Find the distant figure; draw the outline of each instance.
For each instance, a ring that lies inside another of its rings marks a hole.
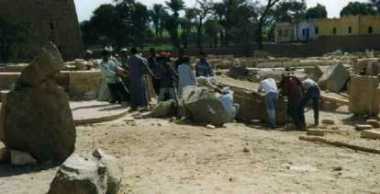
[[[146,59],[137,54],[139,53],[138,52],[136,48],[132,48],[131,51],[131,55],[128,59],[128,74],[130,90],[131,106],[132,110],[136,110],[138,108],[146,108],[148,104],[147,98],[146,95],[146,89],[144,81],[144,74],[146,70],[147,63]]]
[[[169,58],[166,54],[162,53],[158,58],[157,61],[159,65],[159,69],[160,87],[158,100],[159,102],[166,101],[172,99],[177,101],[176,86],[177,75],[175,71],[169,64],[170,59]]]
[[[154,75],[152,79],[153,85],[155,92],[158,96],[159,92],[160,86],[160,80],[158,75],[159,73],[159,65],[157,61],[156,50],[153,48],[151,48],[150,51],[150,55],[148,59],[148,63],[149,67],[152,71]]]
[[[178,73],[178,67],[182,64],[185,57],[185,55],[184,57],[185,53],[183,49],[182,48],[178,50],[177,56],[177,60],[175,62],[175,69]]]
[[[302,101],[301,104],[302,109],[304,109],[307,104],[310,100],[312,101],[312,105],[314,113],[314,125],[317,126],[319,125],[319,115],[320,97],[320,89],[317,83],[313,80],[308,78],[301,83],[303,83],[303,87],[306,92],[305,96]]]
[[[214,76],[213,66],[212,65],[208,63],[206,54],[203,52],[200,53],[199,61],[196,65],[196,76],[199,77],[201,76],[206,77],[210,77]]]
[[[112,59],[112,54],[110,53],[112,52],[107,49],[106,48],[103,52],[103,57],[102,61],[100,65],[100,69],[105,79],[111,95],[111,99],[110,103],[116,103],[116,102],[120,103],[124,102],[127,95],[125,90],[119,78],[119,68],[117,63]]]
[[[305,128],[305,120],[304,111],[301,103],[303,98],[303,88],[302,83],[299,79],[294,76],[283,76],[280,84],[283,94],[288,97],[288,103],[287,110],[288,108],[288,113],[292,119],[297,128],[297,129],[304,130]]]
[[[264,92],[265,94],[265,99],[266,109],[268,116],[269,123],[269,127],[273,128],[273,129],[277,127],[276,122],[276,109],[279,95],[278,88],[274,79],[272,78],[266,78],[261,81],[260,84],[258,91],[260,92]]]
[[[196,79],[192,69],[190,65],[190,58],[186,57],[183,60],[181,65],[179,65],[178,70],[178,76],[179,78],[178,83],[178,87],[179,95],[182,96],[183,90],[185,87],[190,86],[195,86],[196,84]]]

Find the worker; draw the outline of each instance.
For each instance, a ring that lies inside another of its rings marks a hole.
[[[319,125],[319,116],[320,96],[320,89],[317,83],[313,80],[309,78],[302,82],[304,90],[305,90],[305,95],[302,100],[301,105],[303,111],[305,107],[310,100],[312,101],[312,106],[314,113],[314,125],[317,126]]]
[[[160,80],[158,75],[159,73],[159,64],[157,62],[156,50],[154,48],[150,48],[148,60],[148,63],[149,67],[152,71],[155,76],[153,77],[152,78],[153,85],[155,93],[158,95],[159,93],[160,84],[159,82]]]
[[[125,90],[122,84],[119,79],[119,76],[121,76],[120,72],[118,68],[118,64],[112,59],[112,51],[106,48],[105,48],[102,54],[103,59],[100,65],[100,68],[103,75],[106,81],[109,90],[111,95],[111,99],[110,103],[121,103],[126,101],[126,99],[125,99],[127,95]]]
[[[132,54],[131,55],[128,59],[128,76],[129,80],[130,100],[132,110],[135,110],[139,108],[145,109],[148,105],[148,102],[145,83],[144,78],[145,71],[147,71],[147,60],[138,54],[137,48],[132,48],[130,52]]]
[[[196,79],[193,70],[190,65],[190,58],[188,57],[184,57],[182,61],[182,64],[179,65],[178,70],[178,79],[179,77],[178,84],[178,91],[180,96],[182,96],[183,91],[185,87],[191,86],[195,86],[196,84]]]
[[[279,95],[278,88],[276,84],[276,81],[272,78],[264,78],[260,83],[258,90],[260,92],[266,93],[265,94],[265,99],[266,109],[268,117],[269,127],[273,129],[277,127],[276,122],[276,109]]]
[[[306,129],[305,128],[305,120],[304,111],[302,107],[301,102],[303,98],[303,88],[302,83],[297,77],[288,75],[283,75],[282,78],[280,85],[281,90],[285,96],[289,97],[288,98],[288,103],[287,107],[288,113],[292,119],[297,129],[302,130]]]
[[[176,71],[171,67],[169,63],[170,59],[167,53],[161,53],[159,57],[158,56],[157,61],[159,65],[159,71],[160,87],[158,101],[160,102],[164,101],[171,100],[171,99],[177,101],[177,96],[176,85],[178,77]]]
[[[196,65],[196,76],[199,77],[203,76],[204,77],[210,77],[214,76],[213,66],[212,65],[208,63],[207,59],[207,55],[203,52],[201,52],[200,55],[198,63]]]

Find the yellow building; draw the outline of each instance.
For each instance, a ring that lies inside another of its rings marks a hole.
[[[347,16],[349,17],[344,17],[337,19],[322,19],[317,22],[318,29],[319,32],[318,36],[342,36],[359,35],[363,35],[380,34],[380,16]]]

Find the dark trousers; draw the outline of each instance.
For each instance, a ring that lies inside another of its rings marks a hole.
[[[121,82],[117,82],[115,83],[109,83],[108,86],[111,96],[111,101],[112,103],[119,102],[119,103],[124,102],[126,101],[128,94],[125,89]]]
[[[305,127],[305,119],[304,112],[301,106],[301,100],[298,100],[294,101],[294,100],[288,102],[288,114],[291,118],[296,126],[297,129],[304,129]]]
[[[320,89],[316,86],[309,88],[306,93],[306,94],[301,103],[302,110],[304,110],[305,106],[311,101],[312,101],[312,106],[314,113],[314,123],[315,125],[319,125],[319,118],[320,100]]]

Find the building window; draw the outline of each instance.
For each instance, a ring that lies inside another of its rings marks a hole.
[[[315,34],[318,35],[319,33],[319,28],[317,27],[315,27]]]
[[[348,27],[348,33],[351,34],[352,32],[352,27],[350,27],[352,26]]]
[[[371,34],[373,33],[373,27],[371,25],[368,29],[368,33]]]
[[[335,26],[333,29],[333,34],[336,35],[337,34],[337,30]]]

